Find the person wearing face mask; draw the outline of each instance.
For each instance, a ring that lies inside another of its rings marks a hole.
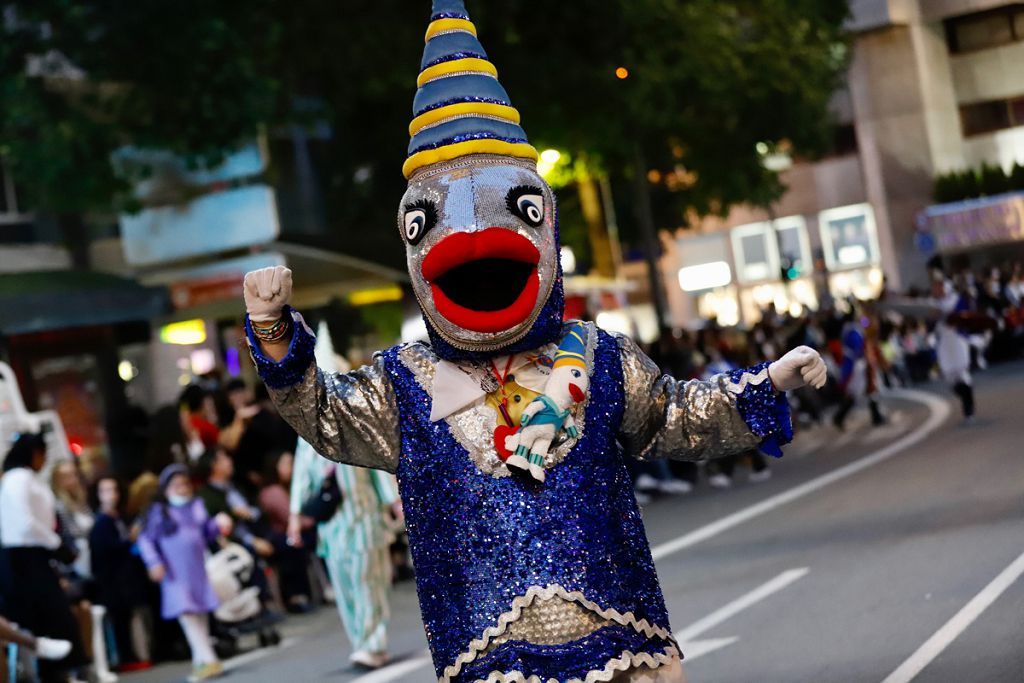
[[[195,680],[204,680],[221,675],[222,666],[213,649],[209,632],[208,615],[218,607],[218,601],[205,570],[205,552],[207,543],[231,533],[233,525],[230,517],[222,513],[210,518],[202,501],[194,496],[192,484],[186,466],[175,464],[165,467],[160,476],[159,494],[145,516],[143,530],[138,540],[138,547],[151,579],[161,585],[161,612],[164,619],[177,619],[191,648]]]

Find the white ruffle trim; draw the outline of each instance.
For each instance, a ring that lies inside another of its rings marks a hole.
[[[760,372],[756,373],[744,372],[738,382],[728,381],[727,388],[729,392],[737,395],[742,394],[745,390],[748,384],[757,386],[769,379],[768,366],[765,366]]]
[[[454,663],[444,669],[443,676],[439,679],[441,683],[447,683],[460,672],[463,666],[475,660],[480,653],[486,650],[492,639],[501,636],[511,624],[520,618],[522,610],[531,605],[536,599],[546,600],[556,597],[576,603],[606,619],[632,628],[650,638],[659,637],[675,643],[672,633],[666,629],[650,623],[645,619],[636,619],[632,612],[622,613],[616,610],[602,608],[588,599],[579,591],[568,591],[559,585],[553,584],[546,587],[534,586],[530,587],[525,594],[513,599],[511,609],[499,616],[494,626],[488,627],[478,639],[471,642],[468,649],[457,657]],[[609,678],[590,678],[588,673],[587,682],[609,680]],[[650,657],[645,653],[641,653],[636,657]],[[513,678],[508,681],[526,680]],[[514,671],[507,675],[515,675]]]
[[[585,679],[572,679],[566,683],[596,683],[609,681],[618,673],[640,666],[646,666],[653,670],[669,664],[679,657],[679,651],[674,645],[669,645],[663,652],[655,654],[625,651],[618,657],[608,661],[602,669],[596,669],[588,672]],[[507,672],[494,671],[490,673],[486,679],[479,679],[474,683],[560,683],[555,679],[550,679],[546,681],[535,675],[528,677],[517,671]]]

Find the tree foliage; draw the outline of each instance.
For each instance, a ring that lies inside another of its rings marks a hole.
[[[5,4],[0,42],[0,153],[35,207],[61,214],[110,209],[125,186],[111,169],[111,153],[126,144],[178,152],[196,164],[211,162],[274,118],[279,93],[269,60],[276,54],[276,34],[266,1],[228,2],[137,0],[127,4],[113,0],[22,0]]]
[[[375,258],[401,255],[393,225],[395,204],[404,184],[400,176],[429,0],[227,0],[215,3],[198,0],[21,0],[9,4],[0,41],[0,150],[41,207],[62,211],[110,207],[119,188],[107,159],[123,143],[172,150],[202,162],[265,126],[269,131],[296,122],[330,128],[332,136],[318,142],[314,155],[323,186],[327,220],[337,247],[368,243]],[[468,1],[468,9],[534,144],[586,155],[615,179],[626,177],[636,144],[654,167],[683,170],[688,182],[656,196],[665,228],[680,224],[685,211],[722,212],[736,202],[762,202],[779,194],[778,180],[761,166],[756,143],[786,141],[798,154],[820,152],[828,139],[827,101],[840,81],[846,54],[841,27],[847,3],[812,0],[612,0],[588,2]],[[79,80],[27,74],[24,63],[33,55],[59,55],[81,73]],[[620,65],[630,71],[626,80],[614,76]],[[367,240],[368,229],[389,237]]]

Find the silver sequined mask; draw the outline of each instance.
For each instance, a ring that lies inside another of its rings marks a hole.
[[[412,177],[399,207],[397,223],[407,250],[407,263],[415,295],[428,323],[441,338],[458,349],[484,352],[497,350],[523,339],[537,319],[552,290],[557,274],[558,250],[555,237],[555,201],[552,191],[530,164],[505,157],[477,155],[430,167]]]

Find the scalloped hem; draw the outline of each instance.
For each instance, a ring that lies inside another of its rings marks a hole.
[[[650,623],[645,619],[637,620],[632,612],[623,613],[611,608],[605,609],[588,599],[579,591],[568,591],[556,583],[546,587],[534,586],[530,587],[525,594],[513,599],[511,609],[499,616],[495,625],[487,628],[479,638],[471,642],[468,649],[459,655],[453,664],[446,667],[439,681],[443,683],[449,683],[462,669],[466,665],[472,662],[486,650],[492,640],[504,634],[512,623],[519,619],[523,609],[529,606],[537,599],[549,599],[555,597],[574,602],[608,620],[633,629],[649,638],[660,638],[674,643],[675,639],[670,631]],[[645,652],[635,656],[650,656]],[[601,681],[610,679],[595,678],[594,681]],[[678,654],[678,648],[670,647]],[[588,674],[587,683],[591,681]],[[509,679],[522,681],[526,679]]]
[[[610,681],[613,677],[632,668],[645,666],[652,671],[682,659],[678,649],[672,645],[668,645],[662,653],[653,654],[644,652],[636,653],[629,651],[625,651],[618,657],[607,662],[603,668],[589,671],[584,679],[577,678],[571,679],[566,683],[597,683]],[[493,670],[486,679],[477,679],[474,683],[558,683],[557,679],[549,679],[545,680],[535,675],[527,677],[519,671],[502,672]]]

